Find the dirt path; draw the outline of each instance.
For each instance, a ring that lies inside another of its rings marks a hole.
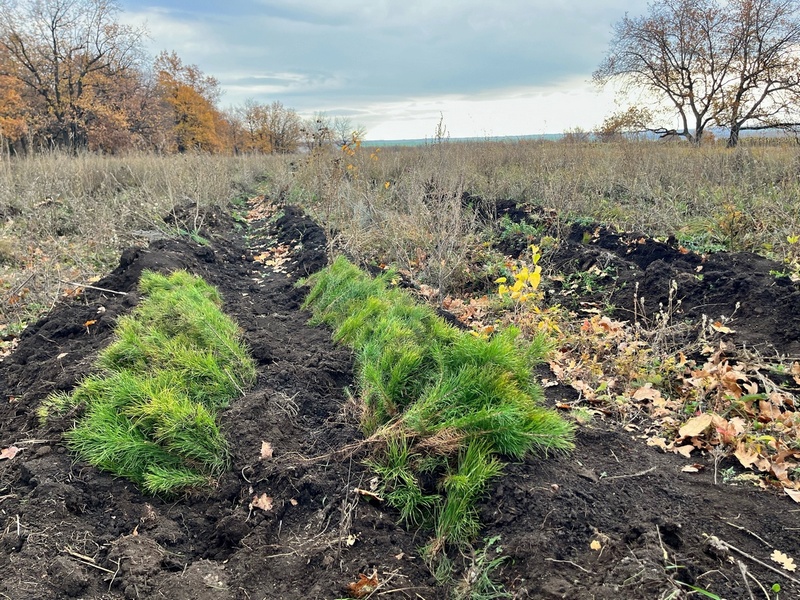
[[[350,352],[332,344],[328,330],[306,326],[308,315],[298,309],[304,292],[294,286],[296,280],[326,264],[323,230],[296,210],[288,207],[278,220],[254,222],[247,232],[220,211],[205,218],[208,247],[184,239],[160,241],[123,255],[119,268],[95,285],[120,294],[87,289],[81,298],[59,304],[48,317],[26,330],[15,353],[0,364],[0,449],[15,445],[21,452],[0,464],[0,596],[14,600],[70,598],[269,599],[329,599],[347,596],[347,584],[375,572],[388,598],[444,598],[418,553],[426,534],[397,527],[396,515],[353,489],[369,487],[370,472],[341,450],[362,439],[346,401],[353,382]],[[480,507],[487,537],[499,535],[502,554],[510,558],[495,575],[518,598],[635,600],[666,597],[677,578],[731,600],[750,598],[735,560],[741,557],[749,572],[766,588],[779,581],[783,598],[800,598],[800,586],[746,558],[710,550],[705,535],[714,535],[766,563],[774,548],[799,558],[800,506],[783,496],[746,487],[713,484],[713,461],[700,473],[681,473],[687,461],[646,446],[638,433],[600,422],[580,430],[575,454],[509,465]],[[40,401],[54,390],[68,390],[88,372],[97,351],[108,342],[115,318],[135,306],[137,278],[144,268],[165,271],[185,267],[220,288],[226,310],[241,326],[259,364],[258,384],[221,416],[224,430],[231,443],[234,467],[211,493],[174,502],[143,496],[132,485],[74,461],[61,444],[59,427],[40,429],[33,412]],[[662,257],[663,267],[640,266],[653,281],[661,271],[667,286],[677,257]],[[759,296],[754,309],[770,310],[788,296]],[[798,338],[786,341],[760,327],[765,340],[793,351]],[[271,511],[250,507],[254,498],[271,497]],[[260,458],[265,440],[275,449],[271,459]],[[749,578],[756,599],[764,595]]]

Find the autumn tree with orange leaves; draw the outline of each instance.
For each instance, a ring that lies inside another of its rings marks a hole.
[[[37,144],[75,149],[87,147],[89,142],[89,126],[88,93],[99,79],[115,80],[138,68],[143,31],[119,23],[116,18],[120,8],[114,0],[0,0],[0,50],[4,54],[0,64],[0,75],[10,83],[10,88],[17,89],[32,115],[37,117],[30,122],[35,127],[30,133]]]
[[[238,130],[236,149],[240,151],[284,154],[296,151],[302,139],[302,120],[294,110],[287,108],[281,103],[276,101],[270,104],[262,104],[250,99],[233,112],[233,121]]]
[[[220,95],[219,84],[215,78],[204,75],[196,65],[185,65],[175,53],[162,52],[155,61],[155,69],[163,98],[172,111],[175,149],[180,152],[193,151],[219,152],[225,149],[228,125],[220,111],[215,107]]]

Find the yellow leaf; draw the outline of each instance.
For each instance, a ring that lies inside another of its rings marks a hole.
[[[499,277],[493,282],[499,284],[504,284],[507,282],[507,278],[505,277]]]
[[[599,551],[602,547],[601,543],[597,540],[593,540],[590,545],[590,549],[594,551]]]
[[[792,572],[796,572],[796,566],[793,559],[784,553],[778,550],[774,550],[770,556],[773,561],[778,563],[786,570]]]
[[[726,326],[720,321],[716,321],[709,326],[715,331],[725,334],[735,333],[735,331]]]
[[[528,279],[530,286],[534,289],[538,289],[541,281],[541,267],[537,266],[534,271],[529,277]]]

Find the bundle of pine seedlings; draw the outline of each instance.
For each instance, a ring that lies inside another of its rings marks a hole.
[[[354,348],[364,431],[381,448],[369,461],[381,479],[380,495],[399,511],[401,519],[409,525],[427,527],[435,533],[427,549],[433,556],[447,544],[461,546],[470,542],[479,532],[476,504],[489,479],[501,473],[503,457],[521,458],[529,452],[572,449],[573,427],[553,411],[539,406],[543,394],[531,371],[550,349],[547,339],[541,335],[526,343],[512,327],[488,339],[450,326],[428,306],[419,303],[392,284],[397,275],[390,270],[373,279],[340,256],[332,265],[308,278],[311,289],[304,304],[313,311],[312,323],[333,327],[335,340]]]
[[[132,313],[119,319],[115,331],[115,339],[99,356],[96,373],[83,380],[70,394],[58,393],[50,396],[38,410],[41,419],[75,410],[83,415],[65,435],[68,444],[80,458],[101,469],[129,479],[150,493],[167,495],[211,484],[228,466],[228,449],[215,418],[217,413],[255,379],[255,366],[244,345],[237,325],[221,311],[222,301],[218,291],[203,280],[184,271],[177,271],[168,277],[154,272],[144,271],[140,283],[143,299]]]

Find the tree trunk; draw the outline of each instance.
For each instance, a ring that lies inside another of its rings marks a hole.
[[[731,128],[730,134],[727,143],[727,148],[733,148],[737,146],[739,141],[740,133],[740,127],[738,124],[734,124]]]

